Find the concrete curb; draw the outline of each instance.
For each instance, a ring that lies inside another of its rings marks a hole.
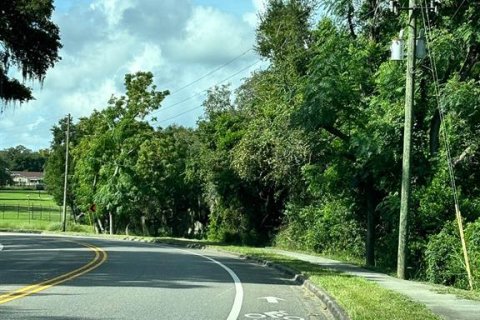
[[[295,270],[286,266],[278,264],[268,261],[249,256],[239,255],[243,258],[268,267],[273,268],[289,276],[293,277],[295,281],[304,287],[320,299],[324,303],[326,307],[335,319],[340,320],[351,320],[341,306],[336,302],[334,298],[329,295],[326,291],[321,288],[317,286],[307,279],[304,275],[300,274]]]

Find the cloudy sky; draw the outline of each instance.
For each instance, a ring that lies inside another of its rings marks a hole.
[[[266,66],[253,51],[258,13],[264,9],[263,0],[56,0],[53,19],[60,29],[63,47],[60,53],[62,60],[49,70],[43,86],[33,83],[35,100],[22,105],[9,106],[0,116],[0,149],[22,145],[34,150],[48,147],[51,139],[50,128],[67,114],[71,113],[75,121],[80,117],[89,115],[93,109],[103,109],[112,94],[119,95],[123,93],[124,74],[142,70],[153,72],[158,89],[170,89],[171,95],[165,99],[160,110],[153,115],[159,120],[151,125],[164,126],[175,123],[192,127],[203,113],[201,105],[207,89],[215,84],[230,83],[235,86],[253,71]]]

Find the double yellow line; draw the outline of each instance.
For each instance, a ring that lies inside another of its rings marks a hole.
[[[79,268],[67,273],[45,281],[40,283],[27,286],[5,294],[0,295],[0,304],[3,304],[13,300],[19,299],[39,292],[47,289],[51,287],[73,279],[93,270],[98,267],[105,262],[108,256],[106,252],[102,249],[88,244],[78,243],[88,248],[94,252],[95,256],[90,262],[83,266]]]

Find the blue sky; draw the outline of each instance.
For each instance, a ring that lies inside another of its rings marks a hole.
[[[56,0],[53,19],[60,29],[63,47],[60,53],[62,60],[49,70],[43,86],[33,83],[35,100],[22,105],[10,106],[0,116],[0,149],[21,145],[35,150],[48,147],[51,139],[50,128],[69,112],[76,121],[79,117],[87,116],[95,109],[103,109],[112,94],[120,96],[123,92],[124,74],[139,71],[153,71],[158,89],[168,89],[173,93],[166,98],[161,108],[155,115],[158,120],[153,126],[164,126],[175,123],[192,127],[203,113],[201,106],[206,90],[216,84],[231,83],[234,88],[253,71],[266,66],[253,51],[258,12],[262,10],[265,0]]]

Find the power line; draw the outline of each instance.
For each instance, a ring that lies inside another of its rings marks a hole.
[[[181,87],[173,92],[170,96],[173,96],[179,92],[200,81],[220,70],[231,64],[247,54],[254,49],[250,48],[234,58],[212,70],[191,82]],[[208,88],[201,91],[171,105],[162,108],[156,111],[151,113],[151,115],[155,115],[162,111],[167,110],[184,103],[195,98],[203,95],[208,92]],[[220,81],[210,86],[213,87],[221,84],[231,79],[240,74],[246,70],[256,65],[262,61],[257,59],[255,62],[247,66],[232,74]],[[24,131],[24,127],[23,129],[22,126],[17,126],[13,128],[4,129],[0,129],[0,135],[11,132],[15,132]],[[173,119],[179,116],[199,108],[203,106],[199,106],[188,110],[170,118],[157,121],[158,123]],[[58,121],[64,117],[51,117],[49,118],[43,119],[43,122],[54,120]]]
[[[467,273],[470,289],[473,290],[473,281],[465,238],[461,212],[460,209],[458,192],[455,179],[454,167],[451,154],[451,149],[448,137],[444,114],[442,107],[439,85],[439,81],[437,65],[432,53],[430,51],[428,54],[432,68],[432,72],[434,83],[435,92],[437,104],[437,108],[439,112],[443,136],[443,140],[446,152],[448,169],[455,207],[455,213],[460,235],[462,245],[462,249],[464,257],[465,267]],[[427,44],[431,42],[430,32],[432,28],[428,11],[426,9],[426,19],[422,9],[422,17],[426,35]],[[456,15],[458,11],[465,1],[463,1],[460,5],[455,14]],[[427,6],[427,1],[424,0],[426,8]],[[428,22],[428,28],[426,27]]]
[[[175,90],[174,91],[170,96],[176,95],[177,93],[194,84],[214,73],[233,63],[234,62],[245,55],[254,49],[250,48],[226,63],[222,65],[221,65],[205,74],[199,78]]]
[[[434,82],[435,96],[437,104],[437,109],[439,113],[441,121],[444,142],[447,155],[447,161],[452,190],[454,195],[454,200],[456,205],[458,204],[458,200],[457,189],[454,174],[453,164],[451,154],[451,149],[450,144],[448,140],[448,135],[446,126],[444,118],[445,116],[442,107],[441,97],[440,93],[438,71],[436,62],[430,50],[429,49],[428,55],[430,62],[432,66],[432,75]],[[431,27],[429,14],[427,9],[426,12],[426,16],[422,9],[422,18],[425,30],[427,45],[431,43],[431,33],[430,35]],[[429,4],[424,0],[426,6]]]
[[[155,123],[159,124],[162,123],[166,122],[170,120],[172,120],[190,112],[203,107],[203,104],[200,105],[190,109],[186,110],[185,111],[168,118],[156,121]]]
[[[462,2],[458,7],[451,19],[455,18],[455,17],[459,12],[461,8],[464,4],[466,1],[467,0],[463,0]]]
[[[156,113],[160,111],[171,109],[173,107],[183,103],[203,94],[209,91],[207,90],[209,89],[205,89],[200,92],[186,98],[180,101],[168,106],[162,108],[155,112],[153,113]],[[217,83],[210,86],[210,87],[218,85],[232,78],[246,70],[259,63],[262,60],[257,60],[257,61],[243,68],[237,72],[231,75]]]
[[[152,115],[157,114],[162,111],[171,109],[172,108],[176,106],[186,102],[198,96],[200,96],[208,92],[208,88],[200,92],[182,100],[175,103],[166,107],[161,108],[150,114]],[[217,86],[231,79],[261,62],[261,60],[258,60],[253,63],[243,68],[227,77],[220,81],[210,86],[210,88],[213,87]],[[158,123],[163,122],[171,119],[169,117],[168,119],[163,119],[156,122]],[[190,111],[186,112],[183,112],[173,117],[174,118],[189,112]],[[192,111],[201,107],[202,106],[198,106],[196,107],[189,110]]]

